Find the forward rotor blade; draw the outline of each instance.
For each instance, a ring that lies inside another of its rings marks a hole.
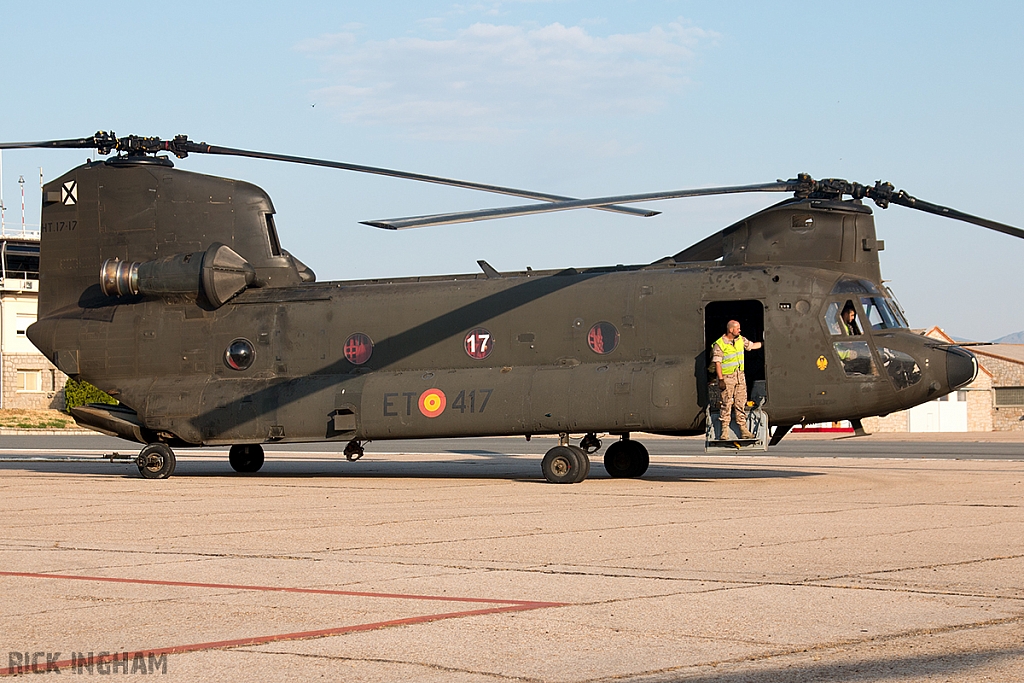
[[[673,191],[611,196],[594,198],[557,201],[547,204],[537,204],[424,216],[366,221],[362,223],[375,227],[392,230],[485,220],[583,208],[598,208],[614,204],[652,201],[688,197],[757,192],[792,192],[804,186],[798,180],[747,185],[677,190]]]
[[[1008,225],[962,212],[958,210],[924,201],[907,194],[901,190],[888,199],[892,203],[930,213],[970,223],[1012,236],[1024,239],[1024,230]]]

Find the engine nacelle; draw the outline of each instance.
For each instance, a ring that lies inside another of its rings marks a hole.
[[[147,262],[123,262],[116,259],[109,259],[102,264],[100,274],[100,286],[104,295],[111,297],[146,295],[163,297],[178,296],[202,296],[214,308],[218,308],[242,291],[256,282],[256,270],[245,259],[224,244],[214,243],[204,252],[175,255]]]

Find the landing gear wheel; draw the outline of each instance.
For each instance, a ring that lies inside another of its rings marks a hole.
[[[604,455],[604,466],[609,475],[614,478],[634,478],[642,476],[647,470],[649,466],[649,455],[645,447],[639,442],[628,439],[623,439],[609,446]]]
[[[548,482],[561,484],[574,483],[580,480],[579,476],[582,472],[583,464],[578,455],[576,450],[567,446],[555,446],[544,455],[541,466],[543,475]]]
[[[344,454],[347,460],[351,462],[357,461],[363,457],[365,453],[363,443],[358,440],[352,440],[347,443],[344,450]],[[370,443],[368,441],[364,443]]]
[[[166,479],[174,472],[176,461],[173,451],[165,443],[153,443],[143,448],[136,460],[141,476],[150,479]]]
[[[632,466],[628,476],[632,478],[638,478],[644,475],[648,469],[650,461],[647,449],[639,442],[631,440],[627,443],[631,444],[631,451]]]
[[[231,446],[229,452],[229,463],[234,470],[241,473],[254,473],[260,470],[265,461],[265,457],[264,452],[261,446],[257,444],[238,444]]]
[[[591,432],[586,434],[579,444],[579,446],[585,453],[590,454],[594,453],[600,449],[602,445],[602,442],[595,433]]]
[[[580,483],[590,475],[591,465],[590,459],[586,451],[582,448],[570,445],[569,448],[575,452],[580,463],[581,464],[579,476],[573,483]]]

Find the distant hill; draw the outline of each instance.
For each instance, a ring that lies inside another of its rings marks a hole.
[[[1022,344],[1024,344],[1024,330],[1022,330],[993,340],[993,343]]]

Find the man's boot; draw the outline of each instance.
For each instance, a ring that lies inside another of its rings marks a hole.
[[[741,423],[738,426],[740,437],[742,439],[756,439],[755,435],[749,431],[745,424]]]

